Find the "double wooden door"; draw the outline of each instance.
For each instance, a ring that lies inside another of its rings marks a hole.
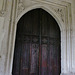
[[[16,38],[15,47],[14,56],[13,67],[12,74],[15,75],[60,75],[61,67],[61,58],[60,41],[60,31],[59,27],[57,23],[51,15],[47,12],[42,9],[35,9],[31,11],[30,11],[23,16],[19,21],[17,25],[17,29]]]

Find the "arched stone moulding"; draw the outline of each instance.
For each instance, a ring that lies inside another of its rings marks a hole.
[[[1,44],[4,37],[4,32],[3,34],[4,28],[4,18],[6,14],[6,10],[7,0],[3,0],[2,5],[2,7],[0,11],[0,20],[2,20],[0,23],[0,42]],[[3,25],[2,26],[2,24],[3,24]],[[2,33],[2,34],[1,35],[1,33]],[[0,46],[0,48],[1,48],[1,47]]]
[[[61,34],[61,75],[65,74],[63,75],[65,75],[69,73],[70,72],[71,72],[72,65],[71,62],[72,64],[71,59],[71,33],[70,35],[71,26],[70,28],[71,22],[69,20],[71,19],[68,17],[71,17],[70,4],[68,3],[64,4],[63,2],[62,5],[60,1],[60,4],[52,3],[54,2],[51,3],[46,1],[42,1],[36,0],[35,3],[27,7],[24,7],[24,3],[22,6],[23,1],[22,3],[22,0],[20,1],[21,5],[19,8],[17,4],[17,9],[14,8],[13,12],[14,10],[14,13],[16,9],[17,14],[16,15],[14,14],[16,17],[12,19],[15,20],[10,24],[14,26],[12,27],[14,28],[10,27],[10,33],[11,33],[13,34],[9,34],[9,38],[10,38],[9,42],[10,46],[9,44],[10,48],[9,46],[8,49],[9,53],[8,51],[8,57],[7,62],[6,62],[8,66],[7,67],[8,70],[6,70],[7,75],[12,75],[12,68],[14,52],[15,40],[17,24],[20,19],[23,15],[29,11],[37,8],[41,8],[48,12],[49,13],[54,17],[58,24],[60,28]]]

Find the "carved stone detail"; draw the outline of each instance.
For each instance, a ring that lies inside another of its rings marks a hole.
[[[0,12],[0,16],[3,17],[5,16],[6,11],[2,10]]]
[[[18,16],[25,8],[25,7],[23,3],[24,2],[19,2],[18,7]]]
[[[36,0],[37,1],[33,0],[31,1],[39,3],[43,4],[41,3],[47,4],[58,16],[59,14],[60,19],[61,17],[62,22],[65,22],[65,14],[64,9],[65,11],[65,6],[62,6],[62,4],[58,4],[57,2],[57,4],[50,1],[48,1],[42,0],[44,1]],[[50,3],[49,4],[49,2],[50,2]],[[66,5],[66,7],[67,7],[67,6]]]
[[[1,11],[0,9],[0,16],[3,17],[5,16],[6,12],[6,10],[7,0],[3,0],[2,9]]]
[[[64,22],[64,18],[65,12],[64,14],[62,7],[61,9],[59,8],[54,9],[56,8],[53,8],[53,9],[60,17],[63,22]]]

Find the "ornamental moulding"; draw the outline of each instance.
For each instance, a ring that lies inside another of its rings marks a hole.
[[[0,11],[0,16],[3,17],[5,16],[6,12],[6,10],[7,0],[3,0],[2,9]]]
[[[24,2],[19,2],[18,7],[18,16],[25,8],[25,7],[23,3]]]
[[[30,7],[37,4],[40,4],[40,6],[44,6],[45,5],[48,6],[51,10],[54,11],[60,18],[64,24],[67,17],[65,15],[68,14],[67,10],[68,11],[68,9],[70,5],[70,3],[66,3],[65,5],[64,2],[62,2],[63,3],[63,5],[61,4],[61,1],[60,4],[59,3],[55,3],[50,1],[31,0],[31,2],[34,2],[34,4],[33,5],[30,5]],[[27,8],[27,7],[25,7],[25,5],[24,5],[23,1],[20,1],[18,2],[18,12],[17,12],[17,18],[25,10],[25,8]],[[28,6],[29,7],[29,6]]]

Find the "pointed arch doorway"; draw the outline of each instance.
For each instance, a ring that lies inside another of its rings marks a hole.
[[[60,30],[58,25],[54,18],[47,12],[45,10],[38,8],[39,9],[35,9],[30,11],[24,15],[22,17],[19,21],[17,25],[16,39],[15,44],[14,58],[13,65],[12,75],[60,75],[61,69],[61,58],[60,41]]]

